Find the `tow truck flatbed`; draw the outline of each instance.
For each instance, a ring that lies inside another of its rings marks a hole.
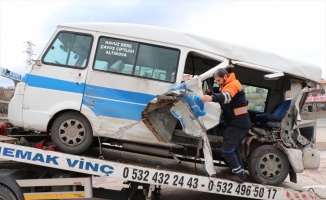
[[[180,189],[193,190],[224,195],[244,197],[255,199],[306,199],[317,200],[321,198],[312,191],[304,191],[298,188],[294,188],[295,184],[289,184],[285,183],[277,187],[248,182],[240,184],[223,178],[225,174],[229,172],[228,168],[224,167],[216,166],[218,172],[216,177],[209,177],[207,176],[202,164],[193,162],[183,161],[179,163],[172,159],[145,155],[104,148],[93,148],[84,155],[72,155],[59,152],[40,149],[8,143],[6,143],[0,138],[0,158],[16,162],[18,168],[24,169],[25,168],[23,163],[28,164],[28,168],[41,166],[48,169],[56,169],[74,172],[88,176],[105,176],[119,179],[143,185],[148,185],[146,199],[151,199],[151,192],[155,190],[157,186],[164,185]],[[85,193],[79,197],[92,197],[92,192]],[[26,199],[31,194],[23,193]],[[24,182],[25,186],[29,180],[25,178]],[[18,184],[23,182],[17,179]]]

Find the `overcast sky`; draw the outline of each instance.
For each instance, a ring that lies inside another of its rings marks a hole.
[[[326,0],[272,0],[254,1],[244,0],[240,1],[220,0],[125,0],[108,0],[104,1],[96,0],[90,1],[82,0],[72,1],[74,0],[38,1],[26,0],[22,1],[14,0],[0,0],[0,66],[23,75],[26,69],[26,53],[22,53],[26,50],[26,41],[30,40],[34,43],[33,50],[35,54],[34,59],[36,59],[54,32],[58,24],[74,22],[118,22],[144,24],[165,27],[198,34],[229,42],[269,51],[278,54],[318,65],[323,69],[323,78],[326,79]],[[13,83],[1,78],[0,86]]]

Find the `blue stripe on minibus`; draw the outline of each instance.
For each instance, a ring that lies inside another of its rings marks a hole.
[[[155,98],[156,96],[147,94],[128,91],[91,85],[80,84],[75,84],[77,83],[57,79],[34,75],[26,74],[22,80],[29,86],[63,91],[78,93],[82,94],[85,86],[85,92],[82,103],[88,107],[98,116],[106,116],[126,119],[137,120],[141,120],[141,113],[145,108],[149,101]]]
[[[47,77],[34,75],[28,74],[27,74],[24,76],[22,81],[26,83],[28,85],[33,87],[37,87],[41,88],[57,90],[69,92],[80,93],[82,94],[85,86],[85,84],[83,83],[78,84],[74,82],[61,80]]]
[[[96,116],[106,116],[110,117],[127,119],[134,120],[140,120],[142,111],[145,109],[146,105],[138,104],[134,104],[127,102],[115,101],[111,99],[101,99],[89,97],[84,97],[83,100],[83,104],[87,106],[94,112]],[[89,102],[93,102],[93,106],[89,106]]]
[[[103,98],[117,100],[142,104],[146,104],[150,101],[156,97],[153,95],[128,91],[110,88],[103,87],[91,85],[86,85],[85,92],[85,96],[89,96]]]

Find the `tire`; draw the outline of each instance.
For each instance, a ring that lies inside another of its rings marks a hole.
[[[144,195],[142,190],[138,190],[140,191],[136,191],[136,192],[132,198],[130,199],[133,200],[146,200],[146,199],[145,195]]]
[[[91,145],[93,141],[93,133],[92,128],[88,120],[84,116],[79,113],[74,111],[69,111],[71,112],[66,112],[58,116],[53,122],[51,130],[51,134],[52,140],[58,148],[62,151],[66,153],[75,154],[80,154],[87,150]]]
[[[282,183],[286,178],[289,172],[290,168],[290,164],[287,157],[284,152],[280,149],[274,146],[270,145],[264,145],[255,149],[250,155],[248,163],[248,170],[251,178],[254,182],[263,184],[272,185],[276,186]]]
[[[15,195],[12,190],[11,190],[6,186],[2,184],[0,184],[0,200],[17,200],[16,196]]]

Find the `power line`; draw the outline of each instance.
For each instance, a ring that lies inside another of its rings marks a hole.
[[[27,54],[26,61],[26,69],[31,65],[33,61],[33,57],[35,54],[33,52],[33,46],[35,46],[32,41],[29,40],[23,43],[27,43],[27,45],[26,50],[22,53],[26,53]]]

